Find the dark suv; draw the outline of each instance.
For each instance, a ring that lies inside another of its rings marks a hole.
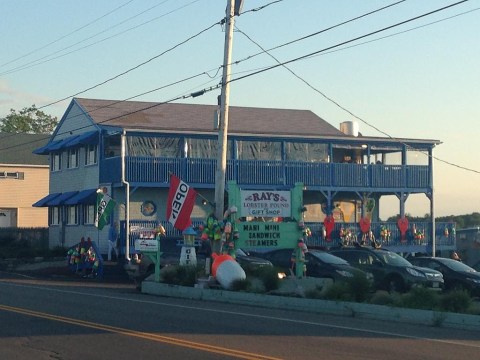
[[[364,247],[355,247],[353,248],[342,248],[329,251],[334,255],[342,258],[348,262],[353,266],[365,271],[373,274],[376,288],[389,291],[404,292],[415,286],[422,286],[437,290],[442,290],[444,283],[444,279],[440,272],[430,269],[415,266],[399,255],[393,252],[383,249],[375,249]]]

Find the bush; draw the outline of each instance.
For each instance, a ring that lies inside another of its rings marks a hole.
[[[408,308],[427,310],[432,310],[437,308],[439,303],[439,294],[436,292],[426,288],[422,287],[412,288],[411,291],[405,294],[401,298],[401,306]]]
[[[327,287],[324,294],[324,298],[332,300],[348,301],[361,302],[365,302],[369,298],[371,290],[370,282],[367,279],[363,274],[355,273],[353,277],[343,281],[335,283]]]
[[[369,281],[364,275],[359,273],[355,273],[353,278],[349,278],[346,282],[348,286],[348,289],[354,301],[359,302],[363,302],[367,300],[371,291],[371,286]]]
[[[349,301],[354,301],[354,297],[351,291],[350,285],[346,282],[338,282],[330,285],[326,287],[323,298],[328,300]]]
[[[266,267],[261,267],[252,272],[252,276],[259,278],[262,282],[264,286],[266,292],[277,290],[280,286],[280,279],[278,278],[278,274],[279,270],[275,267],[265,266]]]
[[[397,294],[391,294],[385,291],[379,291],[374,294],[371,298],[369,302],[370,304],[379,305],[388,305],[393,306],[399,303],[399,299]]]
[[[467,313],[469,309],[472,305],[472,300],[468,292],[464,290],[455,290],[445,294],[440,301],[440,306],[441,310],[451,312],[463,313]]]
[[[194,266],[187,266],[175,265],[173,266],[167,266],[162,269],[161,274],[162,279],[164,283],[183,286],[189,286],[193,287],[196,282],[197,278],[197,274],[199,270]]]
[[[238,279],[232,282],[231,289],[231,290],[236,291],[250,291],[251,285],[251,284],[250,280],[246,278],[247,279]]]

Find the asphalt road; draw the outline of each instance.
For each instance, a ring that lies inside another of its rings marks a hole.
[[[293,310],[289,311],[216,303],[156,297],[138,293],[131,283],[87,281],[37,279],[0,272],[0,344],[2,360],[19,359],[142,359],[318,359],[387,359],[391,360],[422,359],[478,359],[480,348],[480,332],[449,329],[312,314]]]

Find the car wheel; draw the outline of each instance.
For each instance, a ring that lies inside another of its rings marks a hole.
[[[396,292],[401,293],[405,292],[405,286],[403,280],[399,277],[392,277],[387,280],[387,290],[389,293],[393,293]]]

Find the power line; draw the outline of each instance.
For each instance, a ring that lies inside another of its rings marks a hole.
[[[161,3],[151,7],[129,18],[106,29],[80,41],[42,57],[17,67],[0,73],[0,76],[3,76],[27,69],[52,61],[101,43],[148,24],[170,14],[180,10],[201,0],[194,0],[189,3],[174,9],[161,15],[137,25],[89,44],[54,57],[50,57],[55,55],[100,35],[145,13],[163,4],[170,0],[166,0]]]
[[[113,13],[122,8],[130,3],[135,0],[130,0],[116,8],[99,17],[88,23],[60,37],[53,41],[31,51],[25,54],[0,65],[0,67],[2,67],[9,64],[26,57],[34,53],[44,49],[48,47],[81,30],[95,23],[105,17]]]
[[[99,83],[88,88],[53,102],[49,103],[38,108],[41,109],[53,105],[91,90],[103,85],[120,77],[130,72],[139,68],[171,51],[193,39],[194,38],[199,36],[205,32],[209,30],[215,26],[221,24],[221,20],[220,22],[215,23],[208,27],[202,30],[196,34],[166,50],[159,54],[127,70]]]
[[[446,6],[423,14],[400,22],[377,30],[371,32],[331,46],[296,58],[283,62],[249,74],[241,77],[230,80],[232,82],[240,80],[260,73],[265,72],[284,65],[308,58],[320,53],[333,49],[337,48],[343,45],[348,44],[367,37],[396,27],[433,14],[447,9],[461,4],[470,0],[463,0],[456,3],[452,4]]]
[[[313,56],[326,51],[357,40],[386,30],[432,14],[460,4],[469,0],[464,0],[427,13],[407,20],[387,27],[339,44],[315,52],[310,54],[281,63],[277,59],[273,58],[280,64],[274,66],[268,67],[254,73],[231,80],[232,81],[242,80],[243,79],[262,72],[270,70],[279,66],[282,66],[286,68],[310,87],[335,104],[356,118],[390,138],[394,140],[396,139],[394,138],[354,114],[337,103],[315,88],[303,79],[299,77],[284,65],[292,62],[305,59],[305,58]],[[190,97],[194,97],[193,94],[203,94],[218,88],[218,86],[201,90],[186,96],[183,96],[167,101],[170,102],[180,99],[185,99]],[[434,157],[435,159],[468,171],[476,172],[480,173],[480,172],[445,161]],[[165,103],[158,103],[144,109],[137,110],[136,112],[145,110]],[[120,115],[119,117],[129,116],[131,113]],[[113,120],[114,118],[103,121],[105,122]],[[387,7],[400,3],[401,1],[388,6]],[[65,99],[59,100],[58,102],[65,100]],[[140,96],[140,95],[132,97],[132,98]],[[263,51],[267,53],[267,50]],[[346,22],[353,21],[350,20]],[[245,35],[247,34],[241,32]],[[375,12],[380,10],[376,10]],[[263,48],[257,44],[261,48]]]
[[[408,148],[413,149],[413,148],[399,139],[394,137],[373,125],[352,112],[334,100],[318,89],[316,88],[303,78],[297,74],[274,56],[267,50],[265,49],[244,32],[236,26],[236,30],[246,37],[248,39],[262,50],[262,53],[265,53],[275,60],[277,63],[283,67],[298,79],[304,83],[313,90],[318,93],[326,99],[334,104],[338,107],[363,123],[389,138]],[[423,154],[436,160],[455,167],[468,171],[480,174],[480,171],[465,167],[442,159],[424,152],[420,151]],[[459,14],[446,18],[449,19],[460,15]],[[432,22],[433,23],[441,22],[440,21]],[[465,13],[473,11],[473,10],[466,12]]]

